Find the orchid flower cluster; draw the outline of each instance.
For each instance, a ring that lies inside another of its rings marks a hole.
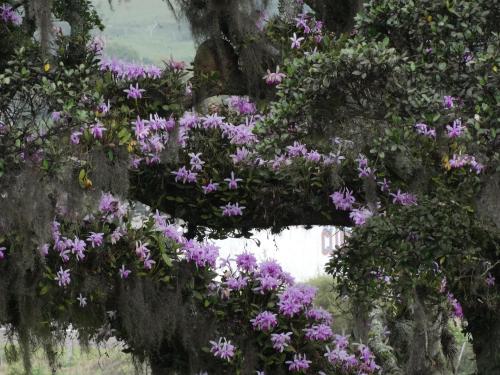
[[[251,335],[259,336],[259,342],[267,342],[259,349],[267,357],[275,357],[277,364],[292,373],[301,373],[321,370],[325,373],[348,374],[378,374],[381,368],[374,362],[374,356],[366,346],[360,344],[357,350],[351,350],[348,337],[334,334],[331,327],[332,317],[328,311],[313,306],[316,289],[306,285],[296,284],[275,260],[265,260],[259,263],[253,254],[245,252],[238,255],[233,259],[229,258],[223,261],[221,271],[222,281],[218,288],[218,294],[224,310],[234,311],[237,320],[247,320],[246,325],[241,328]],[[214,357],[230,365],[237,365],[241,352],[238,346],[238,337],[229,331],[210,342],[210,351]],[[253,296],[255,308],[260,305],[260,310],[243,311],[238,306],[249,294]],[[272,374],[267,369],[259,368],[254,370],[259,374]]]
[[[0,7],[0,20],[7,24],[11,24],[15,26],[17,26],[21,25],[22,21],[22,17],[13,9],[11,5],[7,4],[2,4]]]
[[[65,288],[70,284],[72,271],[80,267],[85,267],[85,262],[87,258],[100,253],[106,248],[120,247],[121,241],[130,241],[135,238],[141,238],[136,241],[133,251],[121,253],[119,257],[121,261],[116,264],[116,274],[122,279],[127,279],[132,273],[147,272],[154,272],[155,268],[163,257],[158,251],[158,235],[162,236],[162,241],[166,241],[172,244],[173,252],[167,255],[175,262],[190,262],[200,269],[215,269],[219,252],[217,247],[210,243],[201,243],[184,237],[180,228],[168,223],[166,216],[159,213],[143,215],[136,214],[129,204],[121,201],[110,193],[102,194],[96,213],[86,216],[81,234],[72,233],[70,227],[66,228],[62,221],[54,220],[51,228],[52,242],[40,245],[40,252],[41,256],[55,262],[58,268],[55,280],[59,286]],[[63,233],[63,229],[67,229],[67,233]]]

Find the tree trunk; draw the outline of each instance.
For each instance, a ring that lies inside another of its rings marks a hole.
[[[409,355],[406,373],[408,375],[435,375],[450,374],[445,356],[444,355],[441,340],[443,326],[447,321],[447,317],[443,312],[439,305],[431,301],[425,301],[425,291],[417,287],[414,294],[414,301],[413,305],[414,315],[414,321],[413,334],[409,343]]]
[[[498,316],[498,312],[490,312],[484,312],[480,318],[474,321],[470,321],[468,327],[472,335],[473,339],[472,343],[474,352],[476,356],[476,362],[479,375],[487,375],[500,374],[500,317]]]

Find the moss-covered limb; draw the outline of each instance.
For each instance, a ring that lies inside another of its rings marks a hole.
[[[132,175],[131,180],[132,197],[173,217],[182,219],[188,223],[192,235],[201,235],[207,230],[212,237],[223,237],[230,233],[247,236],[254,229],[270,229],[276,233],[288,226],[299,225],[322,225],[351,226],[352,224],[346,211],[336,211],[328,196],[333,192],[327,183],[317,188],[309,183],[298,185],[292,180],[279,179],[272,175],[255,176],[239,174],[243,179],[247,178],[236,193],[225,192],[205,194],[197,186],[176,184],[168,169],[162,167],[148,170]],[[223,217],[221,207],[232,198],[245,208],[241,217]]]
[[[389,334],[386,329],[385,318],[385,314],[383,308],[375,303],[370,313],[370,324],[369,339],[368,343],[384,371],[385,374],[390,375],[403,375],[404,373],[398,360],[395,349],[389,344],[387,335]]]

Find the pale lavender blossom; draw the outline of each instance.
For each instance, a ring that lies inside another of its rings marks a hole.
[[[248,285],[248,281],[249,281],[248,277],[243,277],[239,276],[241,277],[231,277],[227,279],[226,283],[227,287],[231,290],[240,290],[244,288]]]
[[[268,311],[264,311],[260,313],[254,318],[249,321],[253,324],[252,325],[254,330],[264,331],[269,331],[273,328],[278,324],[277,317],[277,315]]]
[[[383,192],[389,191],[390,187],[390,182],[385,178],[381,181],[376,183],[380,186],[380,190]]]
[[[456,99],[451,96],[444,96],[443,99],[443,107],[447,109],[450,109],[454,107],[454,102]]]
[[[0,260],[3,260],[5,257],[6,247],[0,247]]]
[[[234,172],[231,172],[231,177],[229,178],[224,179],[224,181],[228,182],[228,188],[233,190],[238,188],[238,182],[244,181],[243,180],[239,178],[235,178]]]
[[[122,264],[121,268],[119,270],[119,275],[121,279],[127,279],[132,271],[128,269],[126,269],[124,264]]]
[[[42,257],[46,257],[49,253],[49,248],[50,248],[49,244],[45,243],[39,247],[39,252]],[[0,259],[2,258],[0,255]],[[0,249],[1,251],[1,247]]]
[[[106,129],[101,123],[96,123],[90,126],[90,132],[95,139],[101,139],[103,138],[103,134]]]
[[[147,90],[143,89],[140,89],[138,83],[136,83],[135,87],[131,84],[130,83],[129,89],[122,90],[126,93],[127,93],[127,98],[132,99],[137,99],[135,100],[142,98],[142,93],[143,93]]]
[[[286,332],[288,333],[271,334],[271,341],[273,344],[273,348],[279,352],[282,353],[287,346],[289,345],[291,338],[292,332]]]
[[[61,112],[57,111],[55,111],[51,113],[51,117],[52,121],[57,122],[59,122],[61,119]]]
[[[306,370],[310,367],[311,361],[307,359],[305,354],[295,354],[293,360],[284,362],[288,365],[288,367],[289,371],[294,372],[300,372],[304,370]]]
[[[194,170],[201,171],[205,162],[201,160],[200,156],[202,155],[201,153],[193,154],[195,153],[190,153],[187,155],[191,158],[190,161],[191,169]]]
[[[295,141],[293,145],[291,146],[287,146],[288,155],[291,157],[303,156],[306,155],[307,151],[307,149],[305,145],[300,143],[300,142]]]
[[[214,341],[210,341],[211,347],[210,351],[215,357],[226,360],[230,361],[234,357],[235,353],[235,346],[230,343],[232,342],[223,337],[220,337],[218,342]]]
[[[80,131],[73,131],[70,136],[70,142],[73,144],[79,144],[80,142],[80,137],[81,137],[83,133]]]
[[[231,96],[228,102],[230,107],[241,115],[248,114],[252,114],[256,112],[256,105],[250,101],[247,97],[233,96]]]
[[[85,258],[86,242],[82,240],[75,236],[73,241],[71,243],[71,248],[72,246],[71,252],[76,255],[77,260],[82,260]]]
[[[231,154],[230,156],[234,164],[237,164],[242,162],[246,160],[250,157],[251,154],[247,148],[243,147],[242,148],[238,147],[237,146],[236,154]]]
[[[210,182],[206,185],[202,186],[202,191],[203,189],[204,194],[207,194],[218,190],[219,184],[217,183],[213,183],[211,179]]]
[[[393,198],[393,203],[396,204],[400,204],[404,206],[408,206],[415,205],[417,204],[417,200],[416,196],[410,193],[403,193],[398,189],[399,190],[395,193],[390,193],[390,194]]]
[[[285,74],[279,71],[279,66],[276,67],[276,72],[272,72],[268,69],[266,74],[263,78],[268,85],[277,85],[281,83],[286,76]]]
[[[87,304],[87,298],[85,297],[80,293],[78,298],[77,299],[79,302],[79,306],[81,307],[85,307]]]
[[[142,241],[136,241],[136,245],[135,252],[138,257],[142,260],[144,260],[149,257],[150,251],[148,247],[148,243],[142,243]]]
[[[322,322],[324,323],[331,324],[332,320],[332,316],[330,312],[327,311],[322,308],[314,308],[307,311],[306,315],[308,318],[318,322]]]
[[[338,191],[337,191],[330,195],[330,197],[337,210],[341,210],[346,211],[351,210],[356,200],[352,192],[346,188],[343,189]]]
[[[457,138],[461,136],[467,127],[463,126],[462,127],[462,123],[460,119],[458,119],[453,122],[452,126],[448,125],[446,126],[447,132],[447,136],[450,138]]]
[[[316,288],[304,285],[299,285],[295,286],[290,286],[283,292],[279,296],[279,300],[278,304],[280,313],[288,317],[292,317],[296,315],[307,308],[311,305],[313,300],[316,293]]]
[[[301,42],[306,38],[302,37],[297,37],[296,33],[293,33],[293,37],[289,38],[292,42],[291,47],[293,49],[297,49],[301,47]]]
[[[354,209],[349,215],[349,216],[354,223],[359,226],[359,225],[363,225],[366,223],[367,219],[374,215],[373,214],[369,209],[365,208],[362,208],[358,209]]]
[[[21,25],[22,21],[22,17],[16,12],[14,10],[11,5],[7,4],[2,4],[0,7],[0,19],[6,23],[11,23],[16,26],[17,26]]]
[[[112,232],[111,237],[111,243],[114,244],[118,243],[119,240],[125,235],[125,231],[121,228],[117,228]]]
[[[419,123],[415,125],[416,132],[420,134],[426,136],[430,138],[435,138],[436,136],[436,130],[423,123]]]
[[[179,119],[179,125],[184,128],[189,129],[196,128],[198,125],[199,119],[197,115],[195,113],[191,112],[185,112],[183,116]]]
[[[70,275],[70,271],[69,269],[63,270],[63,268],[61,266],[60,269],[57,273],[55,279],[60,287],[64,287],[70,284],[71,280]]]
[[[239,254],[236,257],[236,261],[237,267],[241,270],[245,272],[253,272],[257,267],[257,263],[256,259],[254,255],[247,252]]]
[[[151,257],[150,259],[150,254],[146,254],[148,255],[143,259],[144,268],[148,270],[151,270],[153,266],[156,262]]]
[[[306,153],[305,157],[306,159],[307,160],[311,162],[316,163],[320,162],[321,160],[322,155],[317,151],[316,150],[312,150],[312,151]]]
[[[245,209],[244,205],[240,207],[238,203],[233,204],[229,202],[226,206],[221,206],[222,211],[222,215],[231,217],[232,216],[239,216],[243,215],[243,209]]]
[[[104,234],[102,233],[90,232],[90,236],[87,239],[87,240],[91,245],[94,248],[102,245],[103,244]]]
[[[305,332],[305,336],[308,340],[321,341],[325,341],[330,339],[333,335],[331,328],[328,324],[320,324],[316,325],[313,325],[310,327],[304,329],[303,331]]]
[[[148,124],[149,123],[147,120],[143,120],[138,116],[136,120],[132,122],[135,135],[138,140],[141,140],[149,136],[150,132],[150,128]]]
[[[202,123],[204,128],[207,129],[215,129],[220,127],[223,123],[224,117],[219,116],[215,113],[202,118]]]
[[[485,281],[487,285],[487,286],[491,287],[495,285],[495,277],[490,273],[488,273],[487,278],[486,277]]]

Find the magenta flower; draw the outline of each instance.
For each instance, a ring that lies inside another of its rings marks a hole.
[[[93,248],[103,245],[104,233],[100,233],[90,232],[90,236],[87,239],[88,243],[89,241],[91,245]]]
[[[256,105],[249,100],[249,99],[245,97],[235,96],[231,96],[229,99],[229,105],[232,109],[236,111],[241,115],[248,114],[252,114],[256,112]]]
[[[207,194],[218,190],[219,184],[217,183],[213,183],[211,179],[210,182],[206,185],[202,186],[202,191],[203,189],[204,194]]]
[[[285,363],[290,366],[288,367],[289,371],[295,372],[299,372],[303,370],[307,370],[312,362],[308,360],[307,359],[305,354],[296,354],[295,353],[293,361],[286,361]]]
[[[436,136],[436,130],[423,123],[419,123],[415,125],[416,132],[420,134],[426,136],[430,138],[435,138]]]
[[[361,208],[359,209],[355,209],[348,215],[355,224],[356,225],[363,225],[365,224],[367,219],[374,215],[373,214],[370,210],[369,210],[365,208]]]
[[[458,119],[453,122],[452,126],[448,125],[446,126],[447,132],[448,130],[447,136],[450,138],[456,138],[460,137],[466,128],[465,126],[462,126],[462,123],[460,119]]]
[[[142,241],[137,241],[136,243],[136,247],[135,252],[138,257],[142,260],[144,260],[149,257],[150,251],[147,246],[148,246],[148,243],[147,242],[143,244]]]
[[[393,203],[396,204],[400,204],[404,206],[417,205],[417,201],[416,196],[410,193],[402,193],[398,188],[398,190],[395,194],[393,193],[389,194],[393,197]]]
[[[244,288],[248,285],[248,277],[241,277],[242,276],[235,278],[236,277],[231,277],[227,279],[226,283],[227,287],[231,290],[240,290]]]
[[[299,142],[295,141],[293,145],[291,146],[287,146],[288,154],[291,157],[303,156],[306,155],[307,151],[307,147]]]
[[[239,216],[243,215],[243,209],[245,209],[244,205],[240,207],[238,203],[232,204],[233,203],[229,203],[225,206],[221,206],[222,211],[222,215],[225,216],[231,217],[232,216]]]
[[[219,116],[215,113],[202,118],[203,126],[206,129],[212,129],[219,128],[223,123],[224,117]]]
[[[237,164],[242,162],[248,159],[251,154],[245,147],[239,148],[241,147],[237,147],[236,154],[231,154],[230,156],[234,164]]]
[[[254,318],[249,321],[253,324],[252,325],[254,330],[267,331],[271,330],[273,328],[278,324],[276,316],[278,316],[277,315],[268,311],[264,311],[260,313]]]
[[[74,131],[70,136],[70,142],[73,144],[79,144],[80,142],[80,138],[83,133],[79,131]]]
[[[280,313],[288,317],[292,317],[299,313],[300,311],[304,310],[311,305],[315,295],[316,289],[312,287],[304,285],[300,285],[298,286],[290,286],[283,292],[279,296],[279,302],[278,302]]]
[[[385,178],[384,177],[383,181],[376,183],[380,186],[380,190],[383,192],[389,191],[390,187],[390,182]]]
[[[292,332],[286,332],[288,333],[271,334],[271,341],[273,344],[273,348],[279,352],[282,353],[287,346],[289,345],[291,338]]]
[[[495,277],[490,273],[488,273],[487,277],[485,281],[486,281],[487,286],[491,287],[495,285]]]
[[[147,137],[150,133],[150,128],[147,120],[142,120],[138,115],[137,120],[136,120],[132,122],[135,135],[138,140],[142,140]]]
[[[244,181],[242,179],[236,178],[235,177],[234,172],[231,172],[231,178],[227,178],[223,180],[227,182],[228,182],[228,188],[231,189],[237,189],[238,187],[238,182]]]
[[[245,272],[253,272],[257,267],[257,263],[256,259],[254,255],[246,252],[247,253],[243,253],[236,256],[236,261],[237,267],[241,270]]]
[[[86,249],[86,243],[82,240],[75,236],[74,240],[71,243],[72,248],[71,252],[76,255],[77,260],[82,260],[86,257],[84,253]]]
[[[306,315],[308,318],[318,322],[322,322],[324,323],[331,324],[332,320],[332,316],[330,312],[327,311],[322,308],[315,308],[307,311]]]
[[[199,119],[197,115],[195,113],[191,112],[185,112],[183,116],[180,118],[179,123],[180,126],[185,128],[188,129],[196,128],[198,125]]]
[[[352,207],[356,200],[352,192],[346,188],[342,189],[344,190],[340,190],[333,193],[330,197],[337,210],[340,210],[347,211],[352,209]]]
[[[214,341],[210,341],[211,347],[210,351],[215,357],[219,358],[230,361],[234,356],[235,354],[235,346],[231,344],[231,341],[229,341],[225,338],[221,337],[222,338],[219,338],[218,342]]]
[[[60,269],[57,273],[55,279],[60,287],[64,287],[70,284],[71,281],[70,276],[70,269],[64,270],[63,270],[61,266]]]
[[[119,274],[121,279],[125,279],[128,278],[128,277],[132,271],[127,269],[126,269],[124,264],[122,264],[121,268],[119,270]]]
[[[101,123],[97,123],[90,126],[90,132],[95,139],[102,139],[103,137],[103,132],[107,130],[106,129]]]
[[[291,47],[293,49],[297,49],[301,47],[301,43],[304,39],[304,37],[297,37],[296,33],[293,33],[293,37],[289,38],[292,42]]]
[[[451,96],[444,96],[443,101],[443,107],[447,109],[450,109],[454,107],[454,100],[456,99]]]
[[[127,98],[132,99],[137,99],[135,100],[142,98],[142,93],[146,91],[147,90],[141,89],[139,87],[137,82],[135,88],[131,83],[129,89],[122,90],[126,93],[127,93]]]
[[[322,157],[320,153],[315,150],[312,150],[305,155],[306,160],[307,160],[314,163],[320,162]]]
[[[145,269],[150,270],[156,262],[154,260],[150,258],[150,254],[147,254],[146,258],[143,260],[144,266]]]
[[[312,325],[311,327],[304,329],[305,335],[305,336],[308,340],[315,341],[322,341],[329,340],[333,335],[333,333],[330,326],[326,324],[321,324],[317,325]]]
[[[149,66],[145,68],[145,72],[148,77],[153,79],[157,79],[161,77],[162,72],[161,68],[160,68],[156,66]]]
[[[266,74],[263,78],[268,85],[277,85],[281,83],[286,76],[285,74],[279,71],[279,66],[276,67],[276,72],[272,72],[268,69]]]

